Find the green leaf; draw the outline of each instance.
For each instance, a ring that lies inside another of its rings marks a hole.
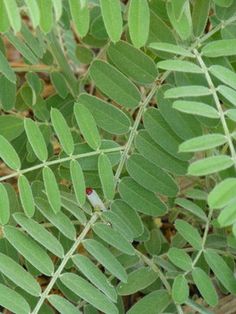
[[[127,225],[131,232],[133,237],[134,238],[138,237],[143,233],[144,229],[142,222],[139,216],[134,209],[133,209],[126,203],[120,199],[117,199],[112,202],[111,207],[111,212],[116,214],[119,218],[123,220],[123,222]],[[120,231],[119,227],[118,229],[117,227],[118,231]]]
[[[39,8],[40,14],[40,22],[39,24],[41,29],[45,34],[49,33],[53,26],[54,21],[53,20],[53,11],[52,0],[38,0],[37,3]]]
[[[76,197],[72,197],[72,194],[70,193],[66,193],[62,191],[61,194],[61,200],[63,208],[64,208],[68,211],[83,225],[85,225],[87,221],[84,211],[80,208],[76,199]]]
[[[64,250],[60,242],[45,228],[43,226],[32,219],[28,218],[22,213],[15,213],[13,216],[15,220],[32,238],[39,243],[48,250],[57,256],[61,258],[64,256]]]
[[[177,219],[175,223],[175,226],[177,230],[180,234],[187,242],[191,244],[191,246],[197,250],[201,250],[202,246],[202,239],[197,229],[195,228],[187,222],[183,220]]]
[[[18,286],[20,287],[30,294],[34,296],[40,296],[41,292],[41,289],[39,283],[33,277],[33,276],[11,258],[1,253],[0,254],[0,265],[1,273],[8,278]]]
[[[72,259],[73,263],[77,266],[78,270],[91,281],[91,283],[104,293],[111,301],[116,302],[117,300],[117,295],[116,291],[112,285],[100,269],[87,257],[86,256],[77,254],[78,255],[73,256]]]
[[[216,253],[212,250],[209,249],[204,252],[204,256],[206,260],[207,263],[214,273],[217,278],[226,289],[228,291],[235,295],[236,291],[236,280],[233,272],[226,263],[223,258]]]
[[[234,0],[214,0],[214,3],[219,6],[224,7],[230,7],[233,1]]]
[[[156,101],[158,102],[158,107],[162,116],[165,120],[174,133],[179,137],[184,140],[190,139],[190,138],[201,135],[202,133],[202,129],[200,124],[198,120],[193,117],[177,111],[172,107],[174,103],[170,100],[169,100],[164,97],[165,91],[171,86],[169,85],[163,85],[162,87],[158,89],[156,97]]]
[[[119,104],[128,108],[132,108],[137,107],[141,99],[140,93],[135,85],[130,81],[119,71],[111,65],[103,61],[96,60],[92,64],[90,68],[90,74],[96,85],[102,92],[115,101]]]
[[[122,17],[121,12],[121,8],[120,1],[118,0],[100,0],[100,3],[102,15],[104,22],[106,30],[110,38],[113,42],[117,42],[120,38],[122,33],[123,25]]]
[[[106,242],[120,251],[128,255],[134,255],[135,253],[134,249],[130,242],[126,240],[124,236],[117,231],[115,230],[111,227],[103,223],[96,223],[92,228],[92,229],[96,235],[104,241]]]
[[[184,86],[176,87],[168,89],[165,93],[165,98],[171,98],[190,97],[195,97],[206,96],[211,94],[211,90],[205,86],[191,85],[188,86]]]
[[[192,271],[192,274],[193,280],[205,301],[211,306],[215,307],[217,305],[218,301],[218,296],[215,289],[213,284],[210,278],[209,277],[201,268],[197,267]]]
[[[111,314],[118,314],[118,311],[114,304],[110,301],[98,290],[84,279],[81,277],[72,273],[64,273],[60,278],[60,279],[64,285],[84,300],[95,307],[99,310],[104,313]]]
[[[133,271],[128,274],[128,279],[126,283],[120,283],[117,288],[117,291],[119,295],[130,295],[142,290],[149,286],[158,278],[158,274],[156,273],[151,269],[147,267],[143,267]]]
[[[174,180],[164,171],[140,155],[138,154],[133,154],[128,160],[126,166],[128,172],[131,177],[139,184],[148,190],[152,192],[159,193],[172,197],[176,195],[178,191],[178,187]]]
[[[33,0],[24,0],[25,3],[27,7],[28,11],[30,17],[34,28],[36,28],[39,24],[40,18],[40,14],[37,2],[36,2]]]
[[[202,151],[214,148],[222,145],[226,143],[227,142],[227,138],[224,135],[220,134],[209,134],[201,136],[185,141],[179,147],[179,151],[184,152],[193,152]]]
[[[78,161],[74,160],[73,159],[70,163],[70,173],[76,198],[79,204],[84,205],[84,204],[86,200],[86,196],[85,189],[86,191],[85,181],[82,169]]]
[[[193,63],[188,61],[178,60],[171,60],[172,59],[168,60],[160,61],[157,63],[157,67],[165,70],[172,71],[190,73],[202,73],[202,69],[197,65]]]
[[[148,313],[153,314],[151,313],[160,314],[164,312],[164,311],[170,303],[170,298],[169,293],[165,290],[158,290],[150,293],[146,295],[140,300],[135,303],[127,313],[128,314],[139,314]]]
[[[226,155],[217,155],[219,156],[214,156],[195,161],[190,165],[188,169],[188,173],[189,175],[198,176],[202,176],[222,171],[223,170],[230,168],[234,163],[234,162],[231,157],[230,157]]]
[[[157,198],[155,194],[147,190],[135,182],[135,181],[128,177],[124,177],[120,182],[119,187],[119,192],[123,200],[129,204],[132,208],[140,212],[154,217],[161,216],[165,214],[167,209],[165,205]]]
[[[207,217],[204,211],[195,203],[187,199],[181,198],[176,198],[174,203],[182,207],[187,210],[194,215],[205,221],[207,221]]]
[[[177,248],[173,247],[174,248],[170,248],[168,252],[168,257],[173,264],[179,268],[185,271],[190,271],[192,268],[192,261],[189,255],[182,249]]]
[[[223,57],[235,55],[236,53],[236,39],[223,39],[225,40],[221,40],[213,41],[205,45],[202,49],[202,54],[207,57],[213,58],[220,57],[225,56]]]
[[[3,0],[1,0],[0,3],[0,32],[4,33],[8,31],[10,27],[10,24],[6,9],[4,4]]]
[[[113,275],[122,281],[125,282],[127,281],[127,275],[125,270],[118,260],[115,257],[106,247],[97,241],[92,239],[88,239],[83,241],[83,245],[86,250]]]
[[[236,89],[236,73],[231,70],[227,68],[220,65],[212,65],[209,69],[210,72],[217,78],[225,84],[226,84],[235,89]]]
[[[166,4],[168,16],[171,23],[174,29],[178,34],[182,40],[186,40],[191,36],[192,32],[192,21],[191,16],[190,5],[188,1],[186,1],[184,6],[182,10],[182,8],[179,9],[181,9],[183,13],[182,13],[177,20],[175,12],[176,3],[174,6],[173,2],[169,2]],[[181,0],[182,3],[183,0]]]
[[[14,72],[10,66],[6,58],[0,49],[0,73],[1,73],[11,82],[15,84],[16,82],[16,76]]]
[[[172,7],[175,18],[177,20],[181,19],[182,15],[183,15],[186,3],[186,0],[177,0],[172,3]]]
[[[63,8],[62,1],[63,0],[52,0],[54,12],[55,14],[56,21],[59,21],[60,17],[61,17]]]
[[[111,224],[114,229],[115,230],[119,232],[119,234],[121,234],[129,241],[133,241],[134,237],[133,233],[130,226],[126,223],[126,221],[116,213],[113,210],[113,212],[110,210],[102,213],[103,218]]]
[[[72,240],[75,240],[76,236],[76,231],[74,226],[69,218],[61,211],[56,214],[54,213],[49,204],[46,200],[43,199],[38,197],[39,198],[35,198],[36,205],[37,207],[40,211],[46,218],[49,221],[63,234],[68,238]]]
[[[236,179],[234,178],[226,178],[226,179],[216,185],[213,190],[209,193],[208,198],[208,203],[211,208],[218,209],[222,208],[228,204],[231,200],[235,199],[236,195],[235,196],[236,186]]]
[[[208,19],[209,15],[209,11],[211,2],[210,0],[199,0],[194,3],[192,15],[193,28],[193,32],[196,37],[198,37],[202,35],[205,29]]]
[[[31,310],[29,305],[26,301],[20,294],[9,288],[0,283],[0,305],[5,308],[15,313],[16,314],[29,314]]]
[[[38,159],[42,161],[46,161],[48,159],[48,155],[47,146],[45,142],[44,138],[37,124],[32,119],[28,119],[28,118],[24,120],[24,125],[27,136],[33,150]]]
[[[18,185],[20,198],[22,206],[26,215],[26,216],[31,217],[33,216],[35,211],[35,207],[34,200],[30,184],[27,178],[23,175],[21,175],[18,180]]]
[[[52,276],[54,270],[54,266],[51,259],[40,245],[39,245],[33,240],[22,232],[17,229],[17,228],[10,226],[5,226],[3,231],[6,238],[17,251],[23,256],[37,269],[42,273],[48,276]]]
[[[98,171],[101,182],[104,195],[106,199],[111,200],[113,199],[115,192],[115,181],[111,163],[109,159],[106,154],[100,154],[98,160]]]
[[[148,131],[143,131],[139,131],[138,135],[136,137],[135,141],[135,145],[141,155],[160,168],[164,169],[170,172],[175,174],[182,175],[186,174],[188,165],[186,162],[179,160],[175,158],[171,155],[166,152],[158,145],[152,139],[147,132]]]
[[[15,170],[19,170],[21,167],[21,163],[18,155],[13,147],[4,137],[0,135],[0,148],[1,146],[0,153],[0,157],[4,162],[7,166]]]
[[[230,203],[221,211],[219,216],[218,217],[218,221],[221,227],[226,227],[231,225],[235,223],[236,219],[236,215],[235,204],[233,200],[231,203]]]
[[[89,29],[89,21],[90,19],[89,14],[89,10],[87,0],[69,0],[70,10],[72,18],[73,23],[74,22],[76,30],[81,37],[84,37],[87,33]]]
[[[218,92],[230,102],[235,106],[236,106],[236,91],[232,89],[229,87],[223,85],[219,85],[217,89]]]
[[[50,75],[50,79],[56,91],[59,95],[61,97],[64,99],[66,98],[69,92],[69,88],[67,86],[66,81],[63,75],[59,72],[53,71]]]
[[[148,253],[151,255],[158,255],[160,252],[162,248],[162,240],[163,240],[162,236],[162,232],[157,228],[155,228],[150,231],[150,238],[146,241],[145,241],[144,245],[147,252]]]
[[[39,77],[36,73],[32,72],[28,72],[26,75],[27,82],[30,88],[31,88],[32,98],[32,105],[35,105],[37,100],[37,97],[41,95],[40,94],[42,90],[42,83],[39,78]]]
[[[227,116],[228,117],[233,121],[236,121],[236,109],[230,109],[225,112],[225,113]]]
[[[61,144],[63,149],[66,153],[68,155],[69,155],[73,154],[74,148],[74,143],[72,135],[68,125],[65,119],[62,114],[58,109],[54,108],[52,108],[51,111],[51,118],[52,124],[60,143]]]
[[[120,135],[128,132],[131,125],[129,117],[122,111],[113,105],[89,94],[81,93],[78,99],[78,103],[84,105],[92,114],[98,126],[109,133],[114,134]]]
[[[24,130],[23,121],[23,119],[10,115],[4,115],[0,116],[0,134],[4,137],[9,141],[10,141],[16,138],[22,134]]]
[[[15,106],[16,102],[16,84],[9,81],[6,77],[1,75],[0,78],[0,100],[3,110],[8,111],[12,110]]]
[[[174,280],[174,282],[172,288],[172,297],[174,301],[178,304],[182,304],[185,303],[188,298],[189,294],[189,289],[188,284],[186,278],[182,275],[178,275]]]
[[[156,66],[153,60],[140,50],[137,49],[128,43],[123,41],[120,41],[115,44],[110,43],[107,53],[109,58],[112,62],[120,71],[133,80],[141,84],[150,84],[154,82],[157,76],[157,71]]]
[[[94,54],[92,50],[82,45],[78,45],[77,44],[75,53],[77,58],[81,63],[86,64],[90,64],[92,62],[94,55]]]
[[[82,313],[77,309],[77,307],[71,303],[66,299],[60,296],[55,294],[56,295],[50,295],[47,299],[50,303],[59,313],[64,314],[78,314]]]
[[[92,115],[88,109],[82,104],[78,103],[77,102],[74,106],[74,112],[76,119],[78,125],[83,136],[87,142],[90,147],[95,150],[99,148],[101,144],[101,139],[97,128],[96,123]]]
[[[0,183],[0,225],[3,225],[7,224],[10,218],[10,204],[7,191],[4,185],[5,184]]]
[[[181,142],[180,138],[175,134],[161,114],[160,110],[153,108],[149,108],[145,113],[143,118],[144,122],[144,126],[151,138],[166,151],[171,155],[181,160],[188,160],[191,156],[189,153],[188,155],[184,154],[178,153],[178,148]]]
[[[215,119],[219,119],[219,114],[217,110],[211,106],[208,105],[204,103],[192,101],[188,101],[180,100],[179,101],[175,101],[173,104],[173,108],[185,113],[202,116]]]
[[[150,43],[149,46],[150,48],[155,50],[160,51],[166,52],[178,55],[186,57],[194,58],[194,56],[191,52],[184,48],[180,46],[175,45],[170,43],[160,42],[153,42],[155,43]]]
[[[131,0],[129,4],[128,19],[129,34],[132,42],[136,48],[139,48],[145,45],[149,35],[150,13],[148,4],[147,0]]]
[[[59,212],[61,208],[61,200],[60,191],[57,182],[56,178],[53,172],[50,168],[46,166],[46,167],[43,168],[43,178],[45,190],[49,202],[52,208],[55,213]]]
[[[19,37],[16,36],[15,37],[13,33],[9,32],[6,35],[6,36],[11,43],[18,51],[22,56],[32,64],[38,64],[39,62],[38,58],[35,55],[32,51]]]
[[[20,11],[17,5],[16,0],[3,0],[10,23],[15,33],[19,32],[21,28],[21,20]]]

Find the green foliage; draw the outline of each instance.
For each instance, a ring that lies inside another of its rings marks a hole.
[[[236,6],[233,0],[182,0],[176,1],[148,0],[0,0],[0,205],[0,306],[16,314],[61,313],[68,314],[85,313],[130,314],[183,313],[185,304],[200,313],[209,313],[208,305],[216,310],[220,294],[236,294],[235,264],[236,210],[236,152],[235,148],[236,90],[235,58],[236,52]],[[126,296],[131,296],[132,304],[126,301]],[[201,298],[201,305],[194,301]]]

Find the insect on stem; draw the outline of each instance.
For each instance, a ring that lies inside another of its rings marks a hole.
[[[89,187],[87,189],[86,187],[86,192],[87,198],[95,210],[98,209],[102,211],[107,211],[107,209],[99,196],[94,189],[93,189]]]

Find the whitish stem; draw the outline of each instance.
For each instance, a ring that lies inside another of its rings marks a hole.
[[[211,208],[209,211],[207,222],[205,226],[205,228],[202,240],[202,247],[200,251],[198,253],[194,259],[192,263],[192,269],[193,269],[201,256],[201,255],[204,251],[205,250],[205,246],[209,230],[213,213],[213,209]],[[184,275],[186,275],[191,271],[186,271]]]
[[[206,79],[209,87],[212,92],[212,95],[216,105],[216,107],[218,111],[221,123],[228,143],[232,159],[233,159],[234,165],[236,169],[236,154],[234,146],[232,139],[225,117],[220,101],[218,97],[216,89],[210,75],[206,65],[205,64],[199,52],[195,49],[193,51],[202,69]]]
[[[146,98],[141,104],[136,118],[134,124],[132,128],[127,142],[119,164],[115,175],[115,180],[116,184],[117,184],[123,168],[128,156],[130,150],[137,131],[140,122],[142,118],[142,116],[145,110],[152,98],[155,94],[158,88],[165,80],[169,75],[172,71],[165,71],[161,76],[157,78],[159,80],[158,83],[154,83],[153,87],[152,88]],[[211,36],[218,31],[224,26],[226,26],[236,21],[236,17],[235,16],[225,21],[224,21],[218,25],[213,29],[209,32],[203,36],[190,47],[190,51],[192,49],[197,50],[195,48],[205,41]],[[180,57],[179,60],[184,59],[184,57]]]
[[[158,87],[156,83],[153,86],[153,87],[148,95],[144,101],[140,106],[139,109],[138,113],[132,128],[127,142],[124,150],[118,167],[115,176],[115,182],[117,183],[121,174],[123,167],[125,163],[131,147],[134,139],[140,122],[142,118],[143,113],[145,109],[156,92]]]
[[[51,166],[57,164],[58,164],[72,160],[86,158],[84,157],[89,157],[98,155],[102,153],[107,153],[118,152],[123,150],[126,148],[123,146],[119,147],[118,147],[107,149],[100,149],[96,151],[85,153],[84,154],[72,155],[67,157],[54,160],[45,162],[19,171],[17,172],[12,173],[9,175],[4,176],[0,177],[0,182],[29,172],[42,168],[46,166]]]
[[[141,252],[135,249],[136,253],[143,261],[146,264],[155,272],[157,273],[164,286],[171,295],[171,287],[165,276],[162,272],[160,268],[151,260],[145,255],[141,253]]]
[[[34,309],[31,313],[32,314],[37,314],[39,311],[45,300],[46,300],[50,293],[55,283],[62,273],[66,265],[69,260],[73,255],[77,249],[77,248],[86,236],[89,231],[91,227],[96,221],[97,220],[99,215],[98,213],[94,213],[93,215],[84,228],[74,243],[71,248],[64,257],[56,271],[52,277],[48,285],[41,295]]]
[[[166,71],[159,77],[157,77],[158,82],[154,82],[153,86],[147,96],[144,100],[140,105],[138,113],[132,128],[127,142],[124,150],[119,164],[115,175],[115,180],[116,184],[117,184],[123,168],[128,156],[129,152],[131,148],[136,134],[141,120],[144,112],[150,102],[158,89],[169,75],[171,73],[170,71]]]

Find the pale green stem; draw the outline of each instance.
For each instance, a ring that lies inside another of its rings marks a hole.
[[[45,72],[50,73],[54,71],[58,71],[60,70],[59,67],[54,66],[38,65],[26,65],[22,66],[11,66],[12,70],[15,72],[37,72],[41,73]]]
[[[64,257],[61,263],[56,271],[52,277],[49,284],[48,285],[41,295],[34,309],[31,313],[32,314],[37,314],[39,311],[45,300],[46,300],[50,293],[55,283],[62,273],[66,265],[69,260],[73,255],[77,249],[77,248],[86,236],[87,234],[90,230],[91,226],[95,223],[98,218],[98,214],[96,213],[95,212],[80,234],[70,249]]]
[[[165,276],[162,272],[160,268],[151,260],[145,255],[143,254],[139,251],[135,249],[136,252],[138,256],[142,259],[144,263],[148,265],[153,271],[157,273],[164,286],[171,295],[171,287]]]
[[[121,147],[117,147],[108,149],[100,149],[96,151],[85,153],[83,154],[73,155],[63,158],[50,161],[47,161],[43,163],[30,167],[26,169],[20,170],[9,175],[4,176],[0,178],[0,182],[29,172],[42,168],[46,166],[51,166],[57,164],[58,164],[72,160],[79,159],[87,157],[95,156],[101,154],[103,151],[103,153],[107,153],[118,152],[124,150],[124,148],[122,145]]]
[[[201,37],[198,42],[201,43],[205,41],[209,38],[214,34],[219,31],[219,30],[236,21],[236,16],[234,16],[225,21],[223,21],[220,23],[210,31],[206,34]]]
[[[145,109],[156,92],[158,85],[157,87],[156,82],[153,86],[153,87],[148,95],[144,101],[140,106],[138,113],[133,126],[131,129],[131,131],[123,153],[119,164],[115,175],[115,182],[117,183],[121,174],[123,167],[125,163],[131,147],[134,139],[140,122],[142,118],[143,113]]]
[[[219,115],[222,126],[227,140],[232,158],[234,163],[234,167],[236,168],[236,154],[233,142],[231,136],[225,117],[220,101],[218,97],[216,89],[210,75],[206,65],[205,64],[199,52],[195,49],[193,51],[202,69],[206,79],[209,87],[212,92],[212,95],[216,105]]]
[[[202,247],[200,251],[198,253],[194,259],[192,263],[192,269],[193,269],[201,256],[201,255],[204,251],[205,250],[205,246],[209,230],[213,213],[213,209],[211,208],[209,211],[207,223],[206,223],[204,232],[202,240]],[[186,271],[184,275],[186,275],[191,271]]]

